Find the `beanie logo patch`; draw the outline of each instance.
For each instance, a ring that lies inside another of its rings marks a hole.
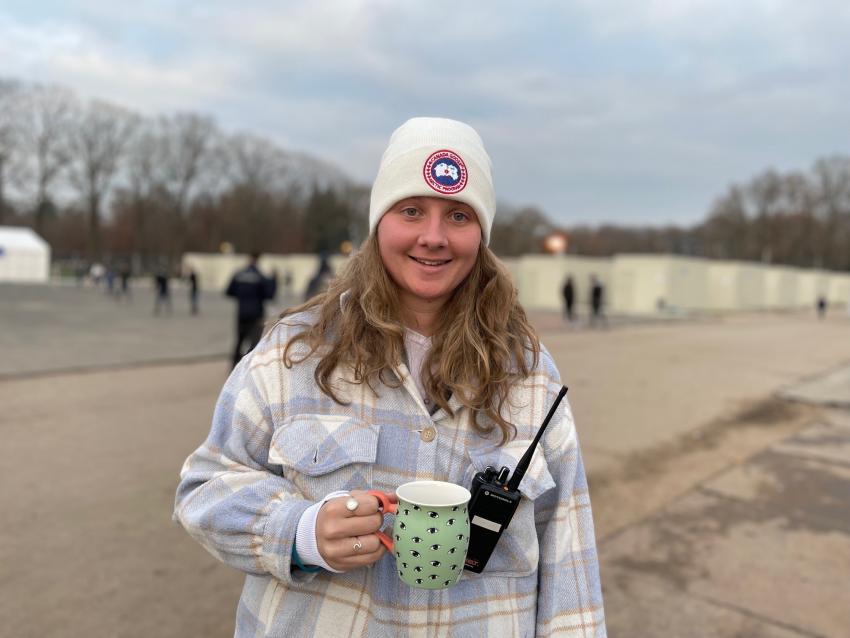
[[[423,176],[427,184],[435,191],[442,194],[454,194],[463,190],[467,184],[468,178],[467,169],[461,157],[452,151],[446,150],[439,150],[430,155],[423,166]]]

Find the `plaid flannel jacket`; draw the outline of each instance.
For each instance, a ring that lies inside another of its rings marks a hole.
[[[345,383],[346,373],[339,373],[335,386],[348,405],[339,405],[320,392],[313,377],[316,361],[312,358],[286,369],[282,361],[283,347],[308,316],[298,315],[279,321],[232,373],[218,398],[208,439],[184,463],[176,498],[175,517],[196,540],[221,561],[247,574],[236,617],[236,637],[467,636],[546,636],[601,637],[606,635],[589,494],[571,410],[566,400],[549,425],[520,488],[524,497],[482,575],[465,571],[456,586],[435,591],[410,588],[397,577],[394,557],[388,554],[371,567],[340,574],[303,572],[290,562],[298,520],[307,507],[334,490],[377,489],[388,491],[411,480],[442,480],[469,487],[474,473],[490,465],[515,467],[560,389],[559,373],[545,349],[531,376],[514,389],[506,416],[518,429],[515,440],[498,447],[496,433],[486,438],[473,432],[470,411],[451,399],[452,416],[441,409],[430,415],[404,365],[399,366],[401,387],[380,386],[376,397],[365,384]]]

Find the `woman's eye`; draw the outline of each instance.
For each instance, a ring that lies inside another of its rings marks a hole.
[[[451,215],[453,221],[460,222],[466,221],[469,219],[469,215],[462,211],[454,211]]]
[[[412,217],[416,216],[418,214],[418,210],[414,208],[410,207],[409,207],[401,209],[401,213],[402,215]]]

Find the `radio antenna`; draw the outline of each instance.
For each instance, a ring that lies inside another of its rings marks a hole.
[[[567,386],[562,386],[555,401],[551,407],[533,441],[519,462],[511,478],[506,487],[507,490],[513,491],[517,490],[529,466],[536,447],[543,433],[555,412],[568,390]]]

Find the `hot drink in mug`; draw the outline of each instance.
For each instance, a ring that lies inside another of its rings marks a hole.
[[[396,491],[398,504],[391,503],[387,494],[377,490],[368,491],[379,499],[383,512],[396,515],[391,539],[381,532],[376,532],[381,541],[396,558],[397,571],[401,579],[412,587],[431,589],[441,589],[455,584],[463,570],[469,542],[470,531],[468,504],[472,494],[465,488],[451,483],[437,481],[415,481],[401,485]]]

